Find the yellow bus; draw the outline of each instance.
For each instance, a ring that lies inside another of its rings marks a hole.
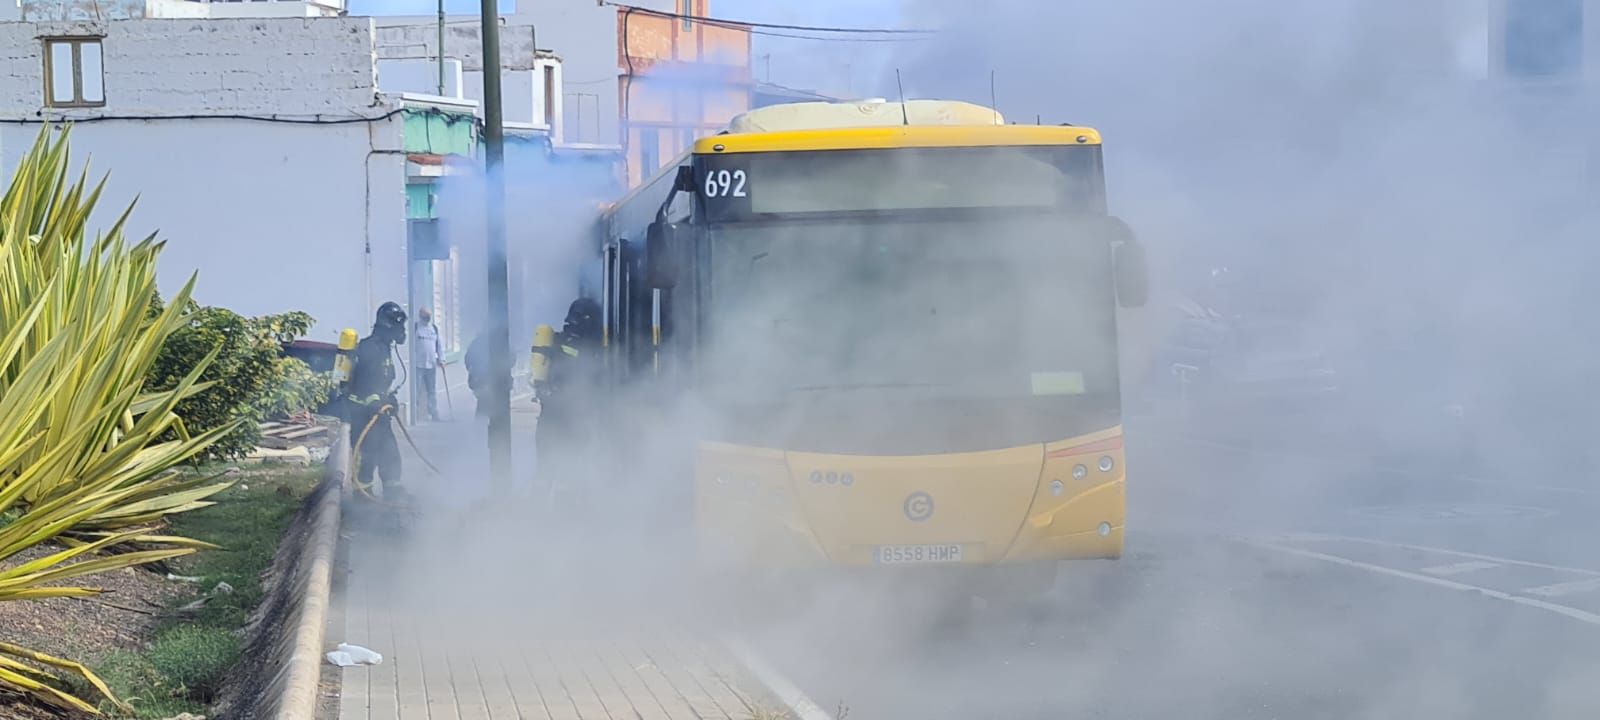
[[[774,106],[740,116],[602,215],[602,271],[588,286],[605,309],[608,374],[617,387],[649,388],[641,396],[671,400],[681,417],[655,430],[680,434],[693,485],[694,534],[700,559],[715,567],[738,569],[900,565],[1046,567],[1065,559],[1119,557],[1123,548],[1126,482],[1118,373],[1117,308],[1142,305],[1146,291],[1143,253],[1125,224],[1107,214],[1100,135],[1088,127],[1009,125],[993,110],[961,102],[912,101]]]

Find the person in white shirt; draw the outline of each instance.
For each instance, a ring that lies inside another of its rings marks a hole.
[[[426,411],[428,418],[434,421],[440,420],[437,405],[437,384],[438,370],[442,360],[442,346],[437,327],[433,324],[430,309],[423,308],[418,311],[417,325],[414,332],[416,355],[415,365],[420,384],[419,388],[422,395],[421,403]]]

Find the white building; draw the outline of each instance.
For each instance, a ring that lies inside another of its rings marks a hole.
[[[623,73],[619,41],[619,9],[588,0],[522,0],[514,13],[503,16],[501,33],[504,58],[516,57],[534,44],[559,51],[566,76],[560,81],[561,92],[555,96],[555,116],[563,126],[559,134],[559,143],[574,147],[621,148],[620,97]],[[436,17],[375,17],[381,28],[380,56],[437,57]],[[476,15],[452,15],[446,17],[446,57],[459,58],[468,69],[481,67]],[[628,4],[660,11],[690,10],[703,14],[704,0],[632,0]]]
[[[0,59],[0,172],[8,172],[44,126],[72,126],[75,156],[93,159],[95,171],[111,173],[101,215],[108,221],[137,195],[140,199],[129,230],[136,235],[156,231],[167,242],[160,268],[161,289],[168,296],[198,271],[197,301],[251,315],[303,309],[318,320],[312,339],[332,341],[342,327],[369,329],[375,306],[389,300],[434,310],[448,353],[463,351],[483,303],[481,245],[441,230],[440,191],[453,175],[477,176],[479,169],[481,71],[474,52],[444,58],[448,85],[440,92],[437,56],[407,54],[405,29],[378,28],[366,17],[321,17],[343,0],[237,2],[178,0],[24,0],[17,12],[30,20],[0,23],[0,43],[13,50]],[[541,165],[552,161],[550,137],[560,135],[561,58],[509,36],[504,86],[509,163],[524,176],[545,177]],[[480,206],[457,202],[467,216],[481,216]],[[218,19],[254,8],[264,16]],[[513,274],[535,261],[513,256]]]
[[[432,209],[431,185],[446,167],[460,167],[478,153],[476,102],[384,91],[378,84],[374,29],[369,18],[282,18],[0,22],[0,44],[13,50],[0,60],[0,171],[9,172],[43,127],[72,125],[74,154],[110,176],[100,213],[102,226],[136,196],[140,200],[128,230],[136,236],[156,231],[166,242],[158,273],[161,288],[168,296],[197,272],[196,300],[251,315],[304,309],[319,321],[312,339],[333,340],[341,328],[369,329],[374,308],[386,300],[436,307],[449,345],[459,346],[459,290],[450,252],[427,231]]]
[[[13,49],[0,63],[0,167],[11,169],[44,123],[73,123],[73,152],[111,175],[102,209],[109,218],[136,195],[140,201],[130,229],[136,234],[158,230],[167,243],[161,263],[161,289],[170,294],[198,269],[197,299],[252,315],[301,308],[319,319],[319,335],[370,325],[369,310],[384,299],[405,297],[405,159],[403,99],[378,93],[370,22],[362,18],[208,20],[153,19],[92,22],[0,22],[0,45]]]
[[[338,17],[346,12],[346,0],[0,0],[0,21],[94,21],[153,18],[174,19],[268,17]]]
[[[506,131],[507,226],[514,342],[524,343],[534,323],[558,321],[574,293],[576,242],[592,237],[587,228],[599,202],[619,195],[620,146],[592,143],[572,133],[569,94],[564,93],[565,61],[549,44],[563,49],[580,41],[517,22],[514,16],[502,20],[500,31],[503,123]],[[443,96],[479,103],[483,86],[482,40],[477,17],[447,17],[443,30],[442,73],[438,17],[376,17],[379,78],[384,90]],[[433,181],[435,205],[426,218],[415,217],[413,224],[430,223],[457,250],[450,267],[457,277],[481,278],[486,270],[482,263],[482,200],[476,184],[453,182],[447,171]],[[476,283],[466,282],[473,290],[458,297],[468,319],[483,318],[485,293]]]
[[[433,94],[481,101],[483,83],[481,37],[476,23],[448,22],[445,27],[444,87],[440,87],[439,29],[436,18],[402,17],[375,17],[379,72],[386,90]],[[563,59],[553,51],[537,49],[537,34],[532,26],[507,24],[501,28],[501,76],[503,121],[509,131],[535,132],[557,144],[564,144],[563,97]]]

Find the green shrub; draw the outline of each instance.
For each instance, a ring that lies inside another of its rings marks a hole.
[[[257,421],[315,407],[325,400],[331,383],[321,379],[299,360],[282,356],[282,345],[307,332],[313,323],[311,316],[298,311],[249,319],[225,308],[190,305],[186,323],[167,339],[145,384],[148,390],[165,390],[174,386],[213,349],[220,349],[214,362],[202,373],[201,380],[216,383],[179,404],[176,411],[192,434],[244,420],[236,429],[211,446],[202,460],[230,459],[249,453],[260,441]]]
[[[252,404],[258,417],[268,419],[287,417],[296,413],[314,410],[325,404],[332,395],[334,388],[331,373],[315,373],[307,364],[297,358],[283,356],[276,359],[267,390]]]

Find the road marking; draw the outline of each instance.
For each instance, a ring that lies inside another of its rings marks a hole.
[[[1415,581],[1457,591],[1475,592],[1488,597],[1550,612],[1593,625],[1600,626],[1600,615],[1570,607],[1493,589],[1349,559],[1324,553],[1240,538],[1241,542],[1260,548],[1319,560],[1366,571]]]
[[[1483,561],[1465,561],[1457,563],[1423,568],[1418,572],[1441,577],[1500,567],[1501,564]]]
[[[1556,511],[1546,508],[1516,505],[1490,504],[1424,504],[1420,505],[1377,506],[1353,508],[1349,511],[1356,514],[1380,519],[1423,522],[1460,519],[1475,520],[1494,519],[1543,518],[1555,515]]]
[[[1273,539],[1286,542],[1321,541],[1340,541],[1361,543],[1408,550],[1448,555],[1499,564],[1514,565],[1569,573],[1600,578],[1600,571],[1595,570],[1513,559],[1475,553],[1419,545],[1357,537],[1317,533],[1289,533],[1277,536]]]
[[[732,652],[734,656],[790,710],[794,720],[834,720],[830,715],[814,702],[801,690],[784,676],[765,662],[748,646],[738,639],[730,635],[724,635],[721,639],[724,646]]]
[[[1600,588],[1600,578],[1592,578],[1585,580],[1567,582],[1525,589],[1521,592],[1527,594],[1548,597],[1561,597],[1567,595],[1593,591]]]

